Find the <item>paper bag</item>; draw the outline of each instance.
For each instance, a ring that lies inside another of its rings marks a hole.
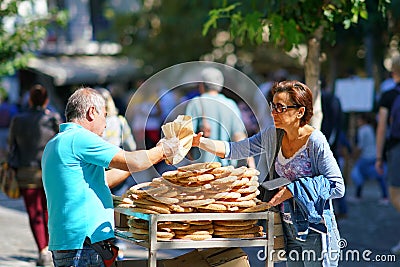
[[[161,127],[161,128],[166,139],[170,139],[176,136],[179,140],[179,147],[178,152],[174,155],[166,159],[166,164],[176,164],[180,162],[186,155],[189,151],[192,145],[194,130],[193,132],[193,127],[192,120],[191,116],[184,115],[180,115],[172,122],[167,123]]]

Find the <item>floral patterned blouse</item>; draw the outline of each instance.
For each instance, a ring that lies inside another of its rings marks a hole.
[[[285,158],[282,153],[282,150],[280,149],[275,163],[275,167],[277,174],[281,177],[287,178],[292,181],[298,178],[303,177],[308,177],[312,176],[311,164],[311,160],[308,154],[308,150],[306,149],[307,143],[297,151],[293,156],[289,158]]]
[[[275,164],[275,169],[277,173],[280,177],[284,177],[289,179],[289,180],[293,181],[298,178],[303,177],[312,176],[311,164],[311,160],[308,154],[307,143],[301,147],[292,157],[288,158],[284,157],[281,149],[279,150],[277,158]],[[294,224],[293,223],[291,218],[290,209],[286,200],[283,204],[281,208],[283,221],[290,224]]]

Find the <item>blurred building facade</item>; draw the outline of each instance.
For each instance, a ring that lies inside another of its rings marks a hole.
[[[106,0],[41,0],[39,1],[31,1],[31,10],[45,10],[49,12],[54,8],[67,11],[68,17],[66,28],[54,25],[49,28],[47,37],[35,57],[29,61],[27,68],[19,71],[17,76],[21,96],[34,83],[40,83],[48,88],[52,103],[59,111],[63,111],[67,99],[74,89],[83,86],[89,86],[93,87],[100,86],[122,91],[130,89],[132,81],[135,79],[139,64],[133,60],[121,55],[121,46],[112,40],[109,21],[106,17],[106,13],[134,12],[140,8],[139,2],[135,0],[122,0],[118,1]]]

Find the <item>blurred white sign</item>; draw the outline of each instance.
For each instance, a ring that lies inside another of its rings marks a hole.
[[[367,112],[371,111],[373,107],[374,95],[374,80],[371,78],[359,78],[355,78],[337,79],[335,83],[335,94],[339,99],[342,106],[343,112]]]

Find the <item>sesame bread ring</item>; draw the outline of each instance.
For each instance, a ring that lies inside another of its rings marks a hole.
[[[219,162],[207,162],[203,163],[196,163],[185,166],[179,167],[178,170],[181,171],[187,171],[203,169],[211,169],[221,167],[221,163]]]
[[[258,181],[250,181],[245,185],[248,186],[254,186],[259,187],[259,185],[260,185]]]
[[[222,193],[218,193],[213,196],[213,199],[236,199],[241,197],[241,194],[238,192],[220,192]]]
[[[203,168],[201,169],[191,170],[192,173],[196,175],[198,175],[210,172],[212,169],[213,168]]]
[[[128,231],[135,234],[146,235],[150,234],[149,233],[149,230],[148,229],[144,229],[138,228],[130,227]]]
[[[182,207],[178,205],[172,204],[174,205],[170,205],[171,212],[172,211],[178,213],[188,213],[193,212],[193,208],[189,207]]]
[[[160,195],[165,193],[169,191],[170,189],[169,187],[165,186],[160,186],[156,187],[152,187],[148,189],[143,190],[149,195]]]
[[[136,228],[144,229],[148,229],[149,226],[147,221],[139,219],[129,219],[127,222],[128,226]]]
[[[161,231],[157,231],[156,236],[157,234],[157,240],[158,238],[167,239],[172,239],[175,235],[175,233],[173,232],[167,232]]]
[[[196,208],[196,212],[201,213],[224,213],[231,212],[227,210],[229,209],[223,210],[217,210],[203,209],[200,207],[198,208]]]
[[[214,225],[214,230],[220,232],[232,232],[244,230],[250,229],[255,226],[254,225],[253,223],[253,225],[237,226],[228,226]]]
[[[136,207],[139,208],[152,210],[158,212],[156,213],[165,214],[169,214],[171,213],[169,209],[170,208],[164,208],[158,205],[149,205],[137,204]]]
[[[214,225],[218,225],[231,227],[240,226],[247,226],[256,224],[259,221],[256,219],[252,220],[217,220],[213,221]]]
[[[155,193],[154,197],[165,197],[172,198],[177,196],[178,194],[178,190],[174,189],[170,189],[170,190],[164,193],[156,194]]]
[[[236,176],[226,176],[228,177],[220,178],[219,178],[215,180],[210,182],[211,185],[218,185],[227,184],[227,183],[231,184],[237,181],[238,177]],[[229,186],[231,186],[230,184]]]
[[[218,201],[215,203],[220,204],[221,204],[229,206],[234,206],[238,207],[247,208],[256,206],[256,204],[253,200],[249,200],[247,201],[239,201],[241,202],[233,201]]]
[[[136,206],[133,204],[121,203],[113,207],[120,208],[131,208]]]
[[[212,224],[209,224],[205,225],[190,225],[189,229],[186,230],[201,230],[208,231],[212,229],[213,229],[213,225]]]
[[[227,209],[227,207],[226,206],[222,204],[218,204],[212,203],[213,204],[209,204],[204,206],[196,207],[199,209],[214,211],[226,211]]]
[[[240,177],[246,172],[247,168],[246,166],[241,166],[243,167],[235,168],[230,175],[232,175]]]
[[[182,185],[176,187],[176,188],[178,191],[178,195],[185,194],[201,192],[202,191],[202,187],[200,186],[195,186],[191,187],[187,186],[180,186]]]
[[[186,178],[185,181],[190,182],[200,182],[211,181],[215,179],[214,175],[210,174],[200,174],[202,175],[193,176]]]
[[[212,221],[210,220],[201,220],[199,221],[187,221],[187,223],[188,223],[192,226],[196,225],[197,226],[204,226],[204,225],[208,226],[212,225]]]
[[[227,211],[232,212],[239,212],[240,211],[239,207],[235,206],[227,206]]]
[[[213,234],[214,230],[213,229],[210,229],[206,230],[177,230],[176,229],[175,234],[180,236],[187,235],[208,235]]]
[[[248,234],[228,234],[216,235],[214,234],[215,236],[223,238],[237,238],[244,239],[249,238],[262,237],[263,235],[263,233],[252,233]]]
[[[242,176],[243,177],[249,177],[256,176],[260,175],[260,172],[257,170],[253,168],[247,168],[247,170],[245,172]]]
[[[259,212],[264,211],[272,207],[271,205],[265,202],[261,202],[261,203],[251,207],[249,207],[241,211],[242,212],[248,213],[249,212]]]
[[[178,171],[177,178],[180,182],[181,179],[187,178],[192,176],[196,176],[196,173],[195,173],[191,171]]]
[[[204,199],[204,195],[192,195],[182,194],[175,197],[177,198],[177,199],[185,201],[186,200],[191,200]]]
[[[240,234],[246,234],[257,233],[263,230],[262,227],[263,226],[259,226],[255,225],[250,228],[240,230],[226,231],[219,231],[215,229],[214,234],[217,235],[221,235],[229,234],[227,235]]]
[[[137,240],[148,240],[149,238],[149,236],[147,235],[139,234],[135,234],[133,233],[131,234],[132,238],[133,238]]]
[[[237,198],[237,201],[246,201],[251,200],[257,197],[257,193],[255,191],[254,193],[246,194],[248,195],[243,195],[239,198]]]
[[[176,180],[177,178],[178,172],[180,171],[176,170],[170,170],[172,171],[167,171],[163,173],[162,172],[162,176],[164,179],[171,180]]]
[[[129,209],[134,212],[142,213],[147,214],[159,214],[159,213],[153,210],[148,209],[144,208],[139,208],[136,207]]]
[[[249,179],[247,177],[243,177],[245,178],[235,180],[232,184],[228,185],[231,187],[238,187],[245,186],[249,183]]]
[[[132,202],[133,201],[129,198],[121,196],[118,196],[112,195],[113,202],[122,203],[131,204]]]
[[[188,240],[199,241],[210,239],[212,238],[212,235],[184,235],[180,236],[176,235],[175,238],[180,239]]]
[[[236,191],[234,192],[237,192],[243,194],[247,194],[256,192],[259,189],[255,186],[246,187],[248,186],[244,187],[234,190]]]
[[[185,207],[197,207],[207,205],[215,202],[215,199],[203,199],[199,200],[196,200],[188,201],[180,203],[180,206]]]
[[[189,229],[190,225],[188,223],[176,222],[161,222],[157,224],[158,229],[168,228],[174,230],[182,230]]]
[[[153,178],[151,183],[161,184],[168,183],[170,183],[166,180],[161,176],[162,177],[157,177]]]
[[[168,205],[161,203],[155,200],[143,199],[138,199],[133,201],[137,205],[147,206],[145,205],[153,206],[159,206],[161,208],[168,209],[169,207]]]
[[[250,178],[250,182],[255,181],[259,182],[257,181],[259,181],[259,177],[257,176],[253,176],[251,177]]]
[[[179,199],[175,198],[165,197],[158,196],[154,196],[146,195],[145,198],[151,201],[158,202],[169,205],[171,204],[175,204],[179,202]]]
[[[228,174],[232,172],[234,169],[234,167],[230,165],[231,166],[227,166],[219,167],[215,168],[210,171],[211,174],[221,174],[228,173]]]
[[[143,190],[141,190],[142,188],[149,187],[151,182],[143,182],[145,183],[140,183],[131,187],[127,190],[129,192],[127,192],[128,194],[143,195],[148,194]]]
[[[128,191],[126,193],[128,197],[132,200],[138,199],[140,198],[144,198],[146,194],[139,195],[131,193]]]

